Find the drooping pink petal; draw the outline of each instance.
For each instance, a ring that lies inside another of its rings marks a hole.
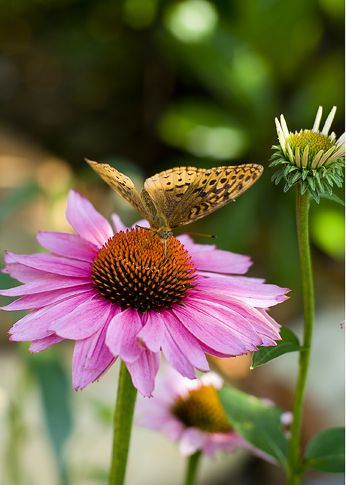
[[[106,322],[95,334],[88,338],[76,341],[73,356],[73,387],[77,390],[78,388],[83,389],[86,385],[99,379],[115,361],[116,359],[105,344],[105,341],[108,324],[111,318],[109,316]]]
[[[146,228],[150,228],[150,223],[145,219],[141,219],[131,226],[133,228],[139,227]]]
[[[227,433],[214,433],[209,435],[203,446],[203,452],[210,457],[213,458],[217,450],[220,449],[231,452],[239,447],[249,449],[250,447],[249,443],[245,440],[239,435],[232,431],[233,432]]]
[[[74,340],[85,339],[96,333],[105,323],[112,308],[112,305],[109,301],[101,299],[95,294],[89,294],[89,297],[74,309],[57,319],[49,326],[49,330],[53,330],[58,335],[64,338]]]
[[[122,222],[120,218],[117,214],[113,213],[111,216],[112,221],[114,229],[115,229],[115,233],[117,233],[121,231],[125,232],[127,228],[126,227]]]
[[[41,246],[55,254],[69,258],[86,261],[89,263],[93,260],[97,253],[98,248],[91,243],[88,243],[76,234],[70,233],[65,233],[50,231],[40,231],[36,236],[37,239]]]
[[[145,315],[143,315],[143,320],[144,326],[139,332],[137,336],[138,341],[142,341],[148,349],[154,352],[159,352],[161,349],[165,328],[164,323],[162,318],[158,312],[149,312]]]
[[[250,324],[254,331],[263,338],[263,337],[271,339],[271,343],[266,345],[276,345],[272,342],[275,340],[281,340],[279,332],[280,326],[267,314],[263,308],[255,308],[241,300],[220,294],[218,296],[216,293],[213,295],[209,293],[210,300],[209,301],[218,303],[230,309],[233,313],[234,319],[228,323],[232,326],[238,322],[237,330],[242,326],[245,331],[248,332],[247,324]],[[247,322],[244,326],[242,322],[243,317]],[[255,345],[264,345],[263,340],[262,343]]]
[[[251,343],[244,343],[238,334],[223,322],[221,315],[217,318],[199,309],[194,308],[188,307],[182,308],[178,311],[174,310],[174,311],[185,327],[199,340],[218,352],[224,353],[229,356],[241,355],[247,353],[248,350],[257,350],[255,345]],[[256,340],[260,341],[261,340],[256,337]]]
[[[155,378],[157,373],[160,366],[161,356],[160,352],[155,353],[148,350],[142,350],[140,355],[134,362],[128,363],[126,365],[131,376],[133,384],[143,396],[147,397],[151,397],[155,386]]]
[[[171,311],[164,310],[160,313],[165,324],[166,329],[164,343],[162,347],[163,352],[167,359],[165,350],[168,350],[171,359],[171,352],[167,349],[171,349],[173,340],[179,349],[182,355],[185,355],[190,364],[200,370],[205,371],[209,371],[209,365],[205,355],[201,348],[199,343],[195,336],[191,334],[176,316],[171,314]]]
[[[202,450],[206,440],[206,434],[199,429],[192,427],[185,429],[182,435],[179,445],[179,450],[183,456],[189,456],[193,454],[198,450]]]
[[[90,274],[90,263],[85,261],[79,261],[53,255],[49,253],[41,253],[30,255],[18,255],[8,252],[17,262],[26,266],[53,274],[76,277],[84,277]]]
[[[255,308],[251,305],[241,300],[222,294],[212,293],[208,292],[208,301],[217,303],[228,308],[233,313],[233,319],[229,319],[229,325],[232,326],[236,325],[238,331],[242,328],[248,335],[249,329],[248,324],[250,324],[253,330],[258,334],[271,338],[271,340],[280,340],[279,330],[280,326],[272,319],[267,314],[262,308]],[[257,345],[263,345],[263,342],[256,344]]]
[[[42,275],[34,279],[23,285],[8,289],[0,290],[0,295],[10,297],[26,295],[30,295],[38,293],[46,293],[44,292],[74,287],[82,285],[86,285],[90,286],[91,281],[89,277],[80,278],[76,277],[68,277],[44,273],[40,273]]]
[[[187,357],[180,349],[171,335],[167,327],[166,330],[162,346],[162,350],[166,359],[170,366],[179,372],[183,376],[187,377],[190,379],[194,379],[196,378],[194,366],[190,362]]]
[[[191,258],[195,266],[198,270],[202,270],[230,274],[243,274],[247,272],[252,263],[249,256],[242,255],[222,250],[218,250],[215,245],[203,245],[194,243],[191,237],[186,235],[182,235],[177,237],[188,251]]]
[[[15,323],[8,333],[11,335],[10,340],[19,341],[29,341],[41,339],[49,336],[56,332],[52,329],[48,328],[53,325],[55,321],[71,312],[81,304],[89,299],[94,293],[90,291],[82,294],[74,296],[64,301],[55,303],[38,310],[33,311]]]
[[[119,356],[124,362],[129,363],[138,359],[142,351],[137,341],[137,335],[142,327],[142,322],[137,310],[129,308],[124,311],[119,313],[113,317],[108,327],[106,339],[106,344],[114,356]]]
[[[68,197],[66,216],[68,221],[76,232],[78,234],[87,241],[93,244],[98,248],[102,247],[109,238],[113,236],[113,232],[110,224],[102,215],[98,213],[92,204],[78,192],[71,190]]]
[[[4,260],[7,266],[0,271],[8,274],[13,278],[21,282],[21,283],[25,283],[29,282],[42,275],[46,272],[31,268],[30,268],[21,264],[16,262],[12,257],[11,254],[4,254]]]
[[[224,305],[223,305],[194,296],[189,299],[189,310],[194,310],[198,312],[201,320],[204,314],[208,318],[210,317],[221,325],[223,329],[230,333],[234,342],[240,344],[244,350],[256,350],[256,345],[261,345],[261,339],[254,330],[248,320],[248,314],[246,313],[244,317],[240,311],[232,309]],[[210,342],[200,339],[210,346]],[[186,321],[182,323],[186,325]],[[218,349],[222,352],[224,350]]]
[[[54,334],[53,334],[49,336],[38,340],[33,340],[28,350],[32,353],[37,353],[46,350],[56,344],[62,341],[64,339]]]
[[[86,289],[85,285],[81,285],[74,287],[50,291],[29,295],[24,296],[14,301],[8,305],[0,308],[1,310],[10,311],[18,311],[36,309],[43,307],[70,297],[76,295],[84,293]]]
[[[222,298],[228,295],[232,298],[238,298],[247,303],[255,307],[262,308],[267,308],[275,305],[288,299],[288,296],[284,295],[290,290],[287,288],[281,288],[275,285],[269,284],[265,284],[263,279],[234,276],[222,277],[221,278],[217,275],[212,275],[212,277],[203,278],[199,278],[198,283],[198,290],[208,293],[218,294]]]

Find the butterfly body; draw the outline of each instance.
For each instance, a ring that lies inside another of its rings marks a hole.
[[[164,241],[173,236],[172,229],[189,223],[199,219],[211,213],[235,199],[250,187],[260,176],[263,170],[262,166],[255,164],[247,164],[236,166],[224,166],[207,169],[198,169],[194,167],[177,167],[157,174],[145,180],[143,191],[138,193],[131,179],[107,164],[100,164],[94,161],[86,160],[91,167],[117,192],[142,214],[149,221],[152,231]]]

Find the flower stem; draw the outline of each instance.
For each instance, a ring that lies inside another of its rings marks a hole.
[[[185,485],[194,485],[196,476],[196,472],[201,455],[201,451],[198,451],[193,454],[189,456],[186,476]]]
[[[309,237],[309,226],[308,222],[309,214],[309,209],[311,197],[308,191],[301,195],[299,183],[297,185],[297,197],[296,204],[298,237],[301,265],[304,308],[304,328],[303,345],[304,349],[300,351],[298,376],[293,405],[293,422],[291,428],[291,436],[289,446],[289,455],[288,464],[287,485],[295,485],[299,483],[303,472],[304,471],[300,463],[300,439],[305,385],[307,376],[313,327],[314,311],[314,299],[312,270]]]
[[[124,362],[121,362],[116,406],[114,416],[114,429],[113,446],[111,470],[109,481],[109,485],[123,485],[125,478],[127,460],[131,431],[133,414],[137,391],[133,384],[129,373]]]

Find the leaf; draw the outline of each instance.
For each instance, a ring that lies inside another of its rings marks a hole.
[[[326,194],[320,194],[322,198],[323,197],[332,200],[342,205],[343,206],[345,206],[345,203],[339,198],[334,194],[333,193],[329,194],[325,193]]]
[[[330,473],[343,473],[345,469],[345,427],[337,427],[324,430],[314,436],[307,446],[305,453],[305,457],[303,465],[307,468],[311,468],[318,471]]]
[[[282,327],[280,332],[282,340],[277,341],[277,346],[264,347],[260,346],[258,351],[253,352],[252,369],[261,365],[265,364],[270,361],[286,353],[290,352],[299,351],[305,347],[300,346],[299,340],[293,332],[286,327]]]
[[[231,424],[235,431],[256,447],[272,457],[286,468],[288,451],[288,443],[280,419],[283,411],[275,406],[268,406],[260,399],[242,392],[234,388],[224,386],[218,393],[222,405]]]
[[[72,428],[72,417],[69,402],[69,390],[70,388],[66,373],[57,356],[52,350],[43,354],[33,354],[28,361],[40,386],[41,393],[44,412],[51,441],[54,448],[60,473],[62,483],[67,483],[67,473],[63,457],[63,446]]]

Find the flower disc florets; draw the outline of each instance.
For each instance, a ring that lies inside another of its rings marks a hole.
[[[212,385],[203,385],[198,389],[194,390],[190,390],[187,397],[179,397],[176,401],[172,408],[172,414],[178,418],[186,427],[193,427],[211,433],[229,433],[232,429],[232,428],[222,407],[215,389]]]
[[[119,305],[124,309],[129,308],[136,309],[144,313],[150,310],[157,310],[161,308],[170,308],[175,304],[181,304],[188,290],[196,286],[193,282],[197,278],[194,267],[187,252],[179,241],[174,238],[168,239],[164,245],[158,237],[153,235],[152,231],[137,228],[124,232],[119,232],[107,241],[99,251],[93,262],[91,278],[93,279],[95,287],[101,296]]]
[[[283,115],[281,115],[280,121],[276,118],[276,125],[280,146],[272,146],[276,151],[271,158],[272,162],[270,166],[283,165],[281,169],[275,173],[272,179],[277,185],[283,177],[286,181],[285,192],[295,184],[300,182],[302,195],[308,189],[315,200],[319,203],[319,197],[325,193],[331,196],[334,182],[338,187],[342,187],[345,147],[345,133],[337,141],[334,133],[328,135],[336,110],[336,106],[332,109],[321,132],[319,130],[323,107],[319,107],[314,125],[312,130],[303,130],[293,133],[289,132]]]

